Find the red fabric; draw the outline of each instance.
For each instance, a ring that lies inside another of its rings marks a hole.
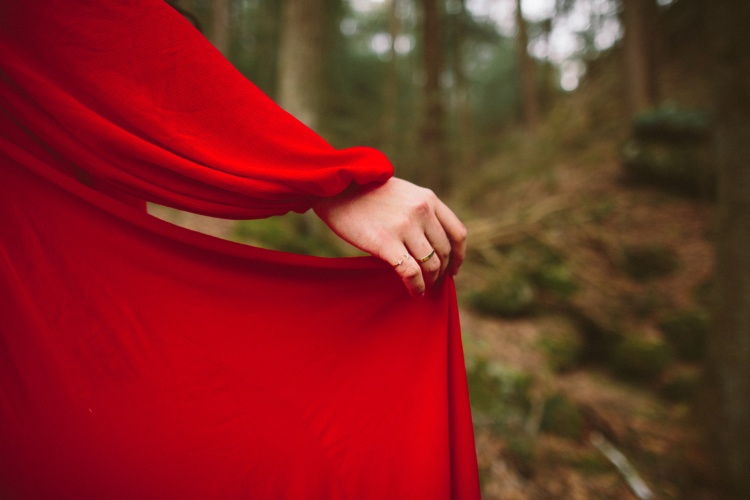
[[[420,299],[411,299],[389,266],[372,258],[324,259],[262,250],[200,235],[155,219],[125,202],[147,199],[201,213],[230,217],[257,217],[306,208],[319,197],[333,195],[350,185],[387,179],[392,168],[380,153],[364,148],[337,151],[266,99],[223,60],[193,28],[161,1],[98,1],[16,0],[0,4],[0,450],[0,498],[296,498],[403,499],[478,498],[477,469],[453,283],[449,279]]]

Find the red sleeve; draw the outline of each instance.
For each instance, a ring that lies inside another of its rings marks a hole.
[[[232,67],[182,16],[161,0],[98,0],[94,2],[53,0],[4,0],[0,5],[0,105],[16,123],[69,168],[82,169],[94,178],[140,198],[190,211],[231,218],[252,218],[308,209],[317,199],[337,194],[353,183],[360,184],[383,181],[392,176],[392,166],[380,152],[360,147],[338,150],[276,105]]]

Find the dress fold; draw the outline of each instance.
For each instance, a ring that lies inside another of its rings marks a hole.
[[[385,181],[393,172],[385,156],[368,148],[337,150],[276,106],[236,72],[188,23],[161,0],[66,2],[60,0],[8,0],[0,9],[0,499],[36,498],[478,499],[477,469],[454,285],[449,277],[420,299],[411,299],[391,267],[375,258],[327,259],[259,249],[196,233],[151,217],[132,202],[147,200],[214,216],[252,218],[308,208],[315,200],[336,194],[351,185]]]

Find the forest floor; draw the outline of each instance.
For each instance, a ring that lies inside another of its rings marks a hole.
[[[686,350],[665,340],[664,325],[672,317],[704,317],[713,261],[713,246],[710,240],[713,205],[625,182],[617,161],[606,161],[594,165],[558,164],[548,171],[495,190],[482,179],[484,195],[469,194],[466,199],[479,199],[469,220],[471,257],[456,280],[462,307],[462,326],[474,414],[478,458],[484,499],[554,499],[719,498],[711,489],[712,469],[696,432],[694,404],[699,391],[703,352],[684,355]],[[621,453],[632,467],[619,468],[600,451],[602,441]],[[523,280],[525,274],[534,295],[521,293],[523,283],[510,292],[491,283]],[[503,307],[489,306],[486,295],[494,293],[497,299],[511,302]],[[551,278],[539,280],[538,270],[553,261]],[[641,349],[624,349],[634,339]],[[509,179],[501,175],[496,180],[499,185]]]
[[[700,356],[682,359],[666,341],[660,325],[672,315],[706,309],[705,290],[712,274],[711,204],[624,183],[616,160],[562,164],[520,178],[507,176],[500,168],[477,175],[476,183],[459,193],[457,204],[470,229],[470,255],[457,281],[483,495],[485,499],[556,499],[719,498],[710,490],[711,466],[701,449],[694,423],[695,388],[701,372]],[[206,218],[153,206],[150,212],[173,223],[228,239],[238,239],[237,223]],[[521,280],[519,286],[497,299],[513,301],[515,308],[498,310],[481,306],[483,293],[493,299],[492,284]],[[616,466],[602,451],[605,445],[621,453],[630,466]],[[630,352],[616,347],[633,338],[644,341]]]

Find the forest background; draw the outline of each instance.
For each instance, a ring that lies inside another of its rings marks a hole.
[[[395,164],[397,175],[432,188],[458,212],[469,228],[470,256],[457,279],[483,498],[750,498],[750,231],[750,2],[739,0],[247,0],[170,0],[240,71],[286,109],[338,147],[368,144],[384,151]],[[287,251],[337,256],[355,254],[309,214],[238,223],[205,218],[153,206],[150,212],[173,222],[226,238]]]

